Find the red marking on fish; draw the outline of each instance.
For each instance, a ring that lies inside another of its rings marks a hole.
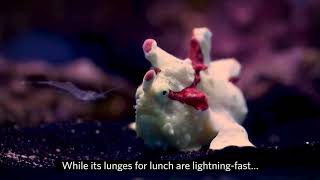
[[[208,69],[207,68],[207,66],[203,64],[204,60],[203,61],[203,56],[201,50],[200,45],[196,39],[192,37],[191,43],[191,47],[189,53],[189,58],[191,59],[193,68],[195,72],[195,75],[193,83],[188,87],[178,92],[175,92],[171,90],[170,89],[168,97],[173,100],[176,100],[194,107],[195,109],[203,111],[209,108],[207,97],[205,93],[197,89],[197,84],[201,81],[200,72],[200,71]]]
[[[192,62],[192,64],[203,64],[204,62],[203,54],[202,53],[200,43],[196,40],[198,39],[192,38],[190,44],[189,54],[188,55]]]
[[[239,81],[239,77],[233,77],[229,78],[229,81],[233,83],[234,84],[235,84]]]
[[[149,81],[154,78],[155,72],[154,70],[151,70],[147,71],[147,72],[144,77],[145,82],[146,81]]]
[[[169,91],[169,95],[168,97],[173,100],[176,100],[194,107],[195,109],[203,111],[207,109],[208,109],[208,101],[206,95],[201,91],[193,87],[188,87],[179,92],[174,92],[171,90]]]
[[[153,43],[156,41],[152,39],[148,39],[144,41],[143,45],[143,49],[145,53],[147,53],[151,51]]]
[[[156,74],[160,73],[161,71],[161,69],[156,67],[151,67],[151,70],[154,70]]]

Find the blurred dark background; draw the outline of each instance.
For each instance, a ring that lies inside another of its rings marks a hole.
[[[247,98],[249,109],[249,115],[244,125],[254,143],[260,146],[277,145],[292,146],[296,144],[318,142],[320,125],[320,94],[320,0],[314,0],[199,0],[177,1],[143,0],[114,1],[94,0],[89,1],[79,0],[45,0],[11,0],[0,3],[0,120],[4,126],[36,126],[41,123],[78,118],[134,122],[134,98],[135,88],[140,84],[144,74],[150,66],[144,57],[141,46],[145,39],[151,37],[157,40],[160,47],[181,58],[186,58],[192,28],[203,26],[210,28],[213,34],[212,43],[212,59],[234,57],[241,62],[243,69],[239,85]],[[80,104],[75,100],[64,94],[58,94],[50,88],[36,87],[21,87],[19,81],[35,79],[71,81],[83,88],[100,90],[115,87],[120,84],[124,87],[113,93],[112,98],[97,104]]]

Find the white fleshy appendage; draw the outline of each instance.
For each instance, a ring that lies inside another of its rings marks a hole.
[[[142,83],[138,88],[136,94],[136,129],[137,135],[143,139],[145,144],[150,147],[163,149],[174,148],[181,150],[191,150],[198,149],[203,145],[210,144],[210,149],[221,149],[227,146],[253,146],[249,140],[246,131],[240,124],[244,119],[248,110],[242,92],[232,81],[239,76],[241,67],[239,63],[234,59],[225,59],[214,61],[210,61],[211,37],[211,32],[206,28],[194,28],[189,53],[189,57],[184,60],[175,57],[162,50],[153,39],[147,39],[143,45],[143,49],[146,59],[150,61],[152,68],[145,75]]]

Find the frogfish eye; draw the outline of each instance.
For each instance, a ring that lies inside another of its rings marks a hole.
[[[162,95],[166,95],[167,93],[167,91],[162,91]]]

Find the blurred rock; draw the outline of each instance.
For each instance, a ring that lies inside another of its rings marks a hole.
[[[316,81],[320,78],[320,52],[316,49],[295,47],[278,53],[262,52],[254,58],[258,60],[244,63],[241,78],[238,84],[243,90],[246,96],[249,100],[261,97],[271,89],[273,85],[278,84],[299,90],[303,94],[312,97],[316,102],[320,102],[319,90],[319,82]]]
[[[33,61],[12,63],[5,59],[1,59],[0,78],[0,123],[21,126],[32,126],[44,122],[49,123],[55,121],[71,120],[79,118],[88,119],[106,119],[111,120],[123,119],[133,114],[133,100],[135,88],[127,81],[119,77],[117,77],[105,73],[88,59],[77,59],[71,63],[66,65],[51,65],[43,61]],[[106,99],[98,102],[82,102],[74,98],[69,94],[51,87],[37,86],[25,82],[37,80],[69,81],[86,90],[102,91],[116,88],[108,94]]]

